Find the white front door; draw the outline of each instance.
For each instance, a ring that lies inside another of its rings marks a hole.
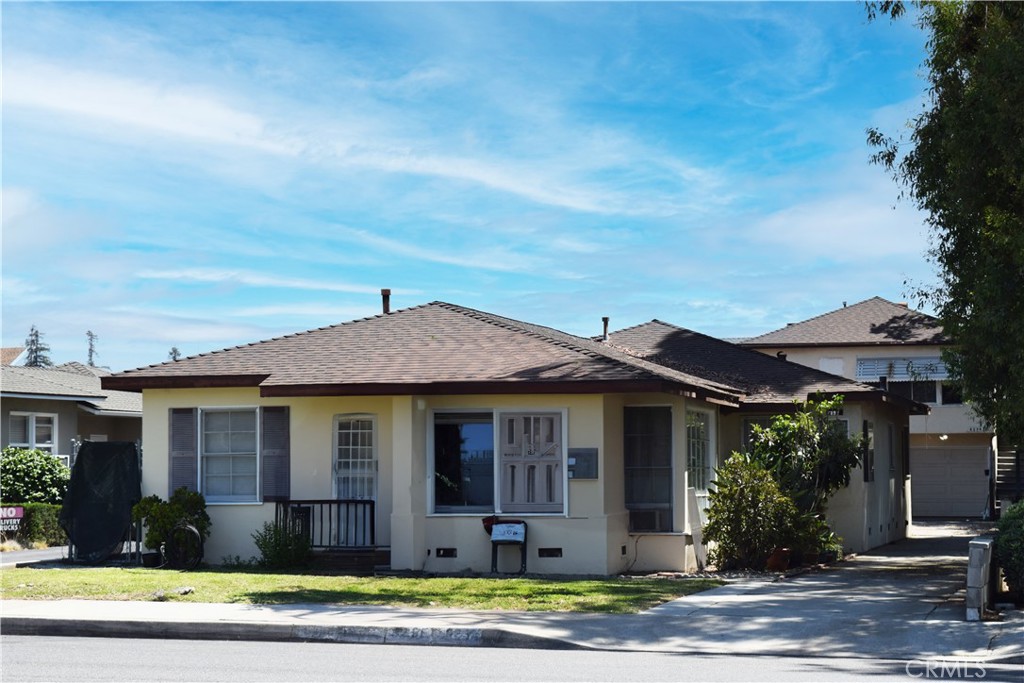
[[[376,501],[377,486],[376,419],[370,415],[340,415],[335,417],[334,440],[334,451],[335,497],[340,501]],[[336,544],[344,546],[363,546],[371,544],[371,534],[373,507],[354,503],[339,503]]]

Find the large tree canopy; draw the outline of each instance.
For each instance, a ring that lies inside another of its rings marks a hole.
[[[907,136],[891,138],[876,130],[868,130],[868,142],[877,150],[871,160],[887,167],[905,192],[926,215],[931,231],[929,258],[937,265],[939,284],[917,290],[918,299],[932,303],[954,345],[945,355],[952,377],[962,384],[964,395],[984,417],[995,424],[1002,441],[1024,445],[1024,171],[1024,4],[1008,2],[923,2],[914,2],[922,29],[928,33],[926,68],[929,84],[924,111],[910,122]],[[906,10],[902,2],[867,3],[869,18],[881,13],[897,19]]]

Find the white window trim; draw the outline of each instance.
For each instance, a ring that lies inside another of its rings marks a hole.
[[[241,406],[209,406],[197,408],[196,450],[197,456],[197,485],[208,506],[231,506],[262,505],[262,477],[261,438],[262,424],[260,406],[243,405]],[[204,487],[203,470],[205,455],[203,449],[204,413],[211,412],[245,411],[248,410],[255,411],[256,417],[255,437],[256,475],[256,492],[254,500],[211,500]]]
[[[10,429],[10,418],[15,416],[28,418],[28,424],[26,430],[27,442],[9,442],[8,446],[16,448],[45,450],[49,449],[50,454],[57,456],[60,455],[59,448],[58,414],[26,411],[11,411],[8,415],[8,433]],[[52,423],[53,435],[51,443],[42,447],[35,443],[35,422],[37,417],[52,418]]]
[[[699,413],[708,417],[708,446],[709,470],[710,474],[709,479],[710,484],[713,480],[713,475],[716,468],[717,460],[716,442],[717,424],[715,411],[702,408],[685,407],[685,413]],[[689,471],[689,436],[687,432],[684,437],[686,441],[686,470]],[[687,427],[684,420],[684,428]],[[713,463],[709,462],[712,460],[716,461]]]
[[[372,496],[369,500],[378,501],[379,487],[379,451],[377,414],[359,412],[351,413],[334,414],[332,421],[332,450],[330,460],[330,469],[332,473],[332,497],[337,500],[339,496],[338,485],[337,457],[338,453],[338,430],[339,422],[343,420],[369,420],[372,425],[372,441],[374,476]]]
[[[558,413],[561,417],[561,434],[562,510],[558,512],[525,512],[519,511],[509,514],[518,517],[569,517],[568,436],[568,408],[516,407],[518,406],[498,407],[475,406],[471,407],[432,408],[427,413],[427,471],[425,476],[427,492],[427,516],[448,518],[459,517],[476,517],[505,514],[501,508],[501,460],[500,456],[501,438],[501,416],[505,414],[551,414]],[[493,511],[457,512],[437,512],[435,505],[435,459],[434,434],[435,416],[449,413],[490,413],[492,417],[493,433],[493,468],[494,474]]]

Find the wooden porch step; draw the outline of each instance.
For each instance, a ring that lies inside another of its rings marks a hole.
[[[312,568],[322,572],[362,576],[371,576],[379,569],[387,569],[390,565],[390,548],[329,548],[313,550]]]

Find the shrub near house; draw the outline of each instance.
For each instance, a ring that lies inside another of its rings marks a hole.
[[[51,454],[41,450],[6,447],[0,454],[0,501],[7,503],[44,503],[54,505],[60,505],[67,491],[70,478],[70,469]]]
[[[25,546],[36,544],[61,545],[68,541],[58,522],[61,503],[67,491],[70,474],[69,468],[51,454],[40,450],[9,447],[0,452],[0,500],[5,513],[0,532],[2,539],[12,539]]]
[[[754,425],[749,453],[733,455],[719,471],[715,490],[710,495],[711,503],[705,537],[718,545],[712,550],[712,559],[721,567],[762,569],[770,553],[777,548],[787,548],[817,560],[819,554],[841,551],[841,540],[833,534],[825,518],[828,501],[838,491],[850,483],[851,471],[858,465],[861,439],[847,435],[830,417],[842,409],[843,397],[836,397],[797,404],[794,413],[774,417],[768,427]]]

